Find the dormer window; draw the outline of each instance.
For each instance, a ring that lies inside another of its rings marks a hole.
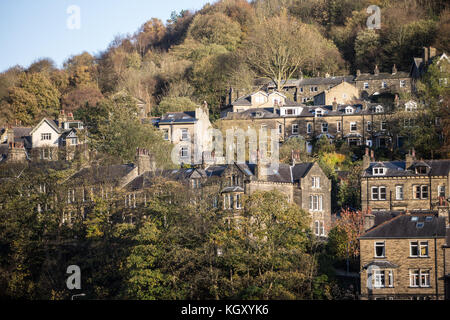
[[[374,168],[373,169],[373,175],[379,176],[381,175],[385,175],[386,171],[386,168],[382,167],[376,167]]]
[[[416,169],[416,174],[427,174],[427,167],[423,166],[418,166],[414,169]]]
[[[322,117],[323,115],[323,111],[322,109],[319,109],[315,110],[315,116],[318,117]]]
[[[346,107],[345,109],[345,113],[348,114],[353,114],[354,110],[352,107]]]
[[[383,107],[379,105],[380,106],[376,106],[375,111],[377,113],[382,113],[383,111]]]

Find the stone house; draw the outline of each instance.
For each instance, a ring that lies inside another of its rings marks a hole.
[[[307,103],[313,101],[315,96],[323,91],[328,90],[344,82],[354,85],[354,76],[350,75],[346,76],[331,76],[327,73],[324,77],[317,77],[294,79],[289,79],[285,84],[282,91],[286,91],[292,98],[294,102],[301,103]],[[269,92],[276,90],[276,86],[273,82],[269,82],[264,88]]]
[[[366,232],[359,238],[360,248],[360,263],[361,299],[366,300],[437,300],[450,299],[449,264],[448,256],[450,252],[448,248],[450,237],[449,214],[449,208],[447,204],[440,207],[437,212],[427,213],[389,212],[369,214],[365,218]]]
[[[158,118],[154,118],[152,121],[153,125],[163,132],[163,136],[164,140],[168,141],[178,146],[179,150],[179,156],[180,162],[188,164],[195,164],[194,151],[196,150],[200,154],[208,148],[212,141],[211,133],[209,130],[212,126],[209,117],[209,110],[206,101],[203,106],[196,108],[195,111],[175,112],[169,112]]]
[[[411,77],[409,73],[397,70],[396,66],[394,65],[391,73],[380,72],[377,65],[375,66],[373,74],[365,73],[361,73],[358,69],[354,81],[360,93],[360,98],[365,99],[371,96],[386,93],[390,93],[411,92]]]
[[[343,105],[332,103],[332,105],[311,106],[299,105],[286,105],[276,108],[252,109],[237,113],[230,112],[219,122],[222,130],[233,128],[241,128],[245,130],[252,128],[258,130],[261,126],[270,129],[277,129],[280,136],[280,141],[284,141],[292,137],[303,136],[307,142],[308,150],[311,150],[313,140],[325,135],[332,140],[343,139],[350,145],[366,145],[372,147],[385,147],[396,145],[397,141],[396,137],[392,138],[389,128],[389,122],[391,111],[381,104],[370,103]]]
[[[373,158],[370,158],[367,151],[363,158],[363,170],[361,178],[361,199],[362,210],[383,211],[399,210],[406,211],[435,210],[439,204],[440,198],[447,199],[450,195],[449,189],[450,181],[450,160],[420,160],[416,159],[413,151],[406,155],[405,161],[375,162]]]
[[[344,81],[339,84],[329,89],[323,91],[315,96],[314,97],[314,105],[331,105],[335,102],[342,105],[345,104],[350,104],[356,102],[359,98],[359,90],[354,85]]]
[[[1,129],[0,144],[0,159],[16,161],[33,160],[72,160],[77,150],[86,154],[86,148],[82,148],[86,143],[85,134],[82,133],[84,128],[82,122],[74,119],[71,113],[65,114],[62,109],[58,120],[54,120],[47,118],[43,118],[35,127],[9,127]]]

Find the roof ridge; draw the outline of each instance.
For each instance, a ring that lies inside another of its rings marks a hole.
[[[406,216],[406,214],[405,213],[401,213],[393,218],[385,221],[376,226],[372,227],[374,228],[369,229],[363,233],[360,237],[362,237],[375,230],[382,226],[395,220],[402,216]]]

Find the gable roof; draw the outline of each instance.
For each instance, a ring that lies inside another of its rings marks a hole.
[[[412,214],[401,214],[374,227],[361,236],[360,239],[378,239],[401,238],[409,238],[413,239],[420,238],[430,238],[435,237],[444,238],[446,235],[446,226],[444,217],[439,217],[433,214],[425,214],[419,213],[415,214],[411,213]],[[423,227],[418,227],[418,223],[423,223]],[[417,221],[413,220],[412,217],[417,217]],[[427,217],[431,217],[431,220],[427,220]]]
[[[363,177],[373,177],[372,169],[381,165],[388,169],[383,177],[390,177],[414,176],[418,175],[414,171],[409,168],[406,168],[406,161],[388,161],[386,162],[374,162],[370,163],[369,167],[363,172]],[[419,165],[425,165],[431,167],[429,174],[432,176],[448,176],[450,169],[450,159],[446,159],[442,160],[428,160],[414,161],[411,168],[414,168],[416,164]]]
[[[43,118],[30,132],[29,134],[32,135],[45,121],[57,134],[61,133],[61,132],[57,124],[52,120],[47,118]]]

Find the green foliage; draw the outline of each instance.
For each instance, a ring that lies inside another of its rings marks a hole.
[[[154,111],[154,116],[160,116],[167,112],[171,112],[192,111],[199,106],[190,99],[191,98],[186,97],[164,97],[160,103]]]

